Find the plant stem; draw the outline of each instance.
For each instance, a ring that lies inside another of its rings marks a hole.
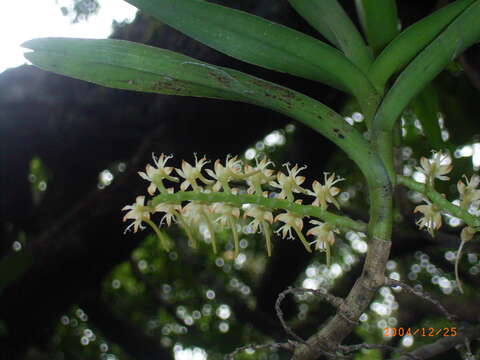
[[[217,250],[215,236],[215,230],[213,225],[208,215],[205,211],[201,210],[201,214],[204,219],[208,229],[210,236],[213,252],[215,254],[217,254]]]
[[[272,249],[271,242],[271,231],[269,226],[267,222],[266,221],[262,221],[262,229],[265,236],[267,252],[267,253],[270,258]]]
[[[231,227],[232,233],[234,240],[234,244],[235,252],[234,250],[235,257],[238,256],[239,252],[239,239],[238,235],[236,222],[234,220],[232,216],[228,216],[229,226]]]

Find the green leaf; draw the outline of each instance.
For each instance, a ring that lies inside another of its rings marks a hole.
[[[311,0],[307,1],[301,0],[289,0],[290,3],[301,16],[312,26],[331,42],[341,49],[348,58],[361,69],[366,71],[369,67],[372,61],[372,56],[369,50],[366,46],[362,37],[353,23],[337,0]]]
[[[414,97],[429,83],[452,61],[466,49],[480,40],[480,1],[476,1],[460,15],[428,46],[415,58],[399,76],[390,90],[385,97],[378,111],[374,120],[374,126],[387,132],[391,131],[396,121],[401,113]]]
[[[231,69],[216,66],[170,51],[121,40],[103,39],[94,40],[58,38],[41,38],[28,41],[22,45],[35,51],[24,54],[34,65],[46,70],[102,85],[115,88],[155,93],[205,97],[241,101],[268,108],[294,118],[322,134],[346,151],[350,156],[364,171],[368,171],[370,164],[368,160],[369,145],[358,131],[346,123],[342,117],[326,106],[311,98],[287,88]]]
[[[321,82],[337,88],[348,91],[359,96],[369,91],[369,82],[361,71],[355,66],[338,50],[316,39],[284,26],[247,13],[204,1],[194,0],[126,0],[126,1],[152,16],[187,35],[217,50],[240,60],[269,69]]]
[[[370,72],[370,78],[376,87],[382,92],[389,78],[396,72],[406,65],[423,49],[464,10],[475,0],[458,0],[453,3],[443,7],[427,17],[409,27],[397,36],[382,52],[377,58],[371,67]]]
[[[114,88],[172,95],[206,97],[233,100],[240,100],[243,87],[238,82],[220,68],[201,62],[189,57],[171,51],[147,46],[121,40],[100,40],[56,38],[41,38],[28,41],[21,46],[35,50],[24,55],[35,65],[43,69],[79,79]]]
[[[438,95],[434,86],[428,85],[411,103],[412,109],[422,126],[424,134],[426,135],[426,139],[430,146],[430,149],[441,149],[445,147],[441,134],[441,129],[438,121],[440,112]]]
[[[399,33],[399,23],[397,15],[396,0],[356,0],[357,13],[358,13],[361,24],[369,44],[375,53],[379,52]]]

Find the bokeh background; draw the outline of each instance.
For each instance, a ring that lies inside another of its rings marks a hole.
[[[174,154],[173,164],[179,168],[181,159],[192,161],[194,152],[213,160],[237,153],[247,164],[257,156],[268,155],[280,169],[283,162],[306,164],[307,183],[323,179],[323,172],[333,170],[346,179],[339,197],[346,214],[365,220],[368,204],[361,176],[351,162],[319,135],[281,115],[245,104],[113,90],[48,73],[22,63],[20,43],[31,38],[46,36],[111,37],[167,48],[218,65],[230,67],[288,86],[318,99],[340,112],[351,125],[364,130],[363,118],[356,104],[339,92],[313,82],[263,70],[222,55],[186,37],[119,0],[46,0],[7,2],[1,5],[0,38],[0,235],[0,359],[196,360],[219,359],[241,345],[287,340],[273,308],[279,293],[291,285],[316,289],[325,288],[339,296],[345,296],[360,272],[368,242],[361,234],[351,232],[336,240],[331,267],[326,267],[323,253],[307,254],[300,243],[274,237],[273,257],[266,256],[263,239],[242,224],[241,253],[234,259],[229,231],[218,233],[222,243],[216,256],[204,240],[197,249],[188,248],[185,234],[173,226],[168,233],[176,247],[167,254],[150,231],[124,234],[121,208],[146,192],[146,184],[137,174],[151,159],[151,152]],[[428,156],[431,149],[447,148],[455,165],[451,183],[440,190],[455,198],[455,181],[480,169],[480,49],[478,45],[459,58],[426,89],[404,113],[398,132],[398,171],[422,179],[415,169],[420,156]],[[459,296],[452,269],[458,246],[459,219],[445,216],[447,225],[434,239],[416,229],[412,208],[421,200],[417,195],[399,189],[392,256],[387,267],[389,275],[434,293],[445,305],[470,321],[480,321],[479,302],[480,269],[479,246],[473,242],[467,246],[460,268],[466,294]],[[450,325],[430,305],[383,287],[348,342],[384,343],[410,350],[432,339],[412,336],[384,338],[384,327],[442,327]],[[286,298],[282,308],[294,331],[307,338],[333,313],[333,309],[311,296]],[[284,0],[217,0],[213,2],[248,11],[318,37]],[[398,1],[403,28],[449,2],[432,0],[415,1]],[[289,356],[280,352],[246,351],[238,359],[281,359]],[[355,360],[388,358],[389,354],[374,350],[357,353]],[[462,359],[460,352],[451,350],[437,359]],[[341,1],[349,13],[355,18],[353,1]]]

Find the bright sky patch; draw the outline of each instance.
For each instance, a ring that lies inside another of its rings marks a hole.
[[[72,7],[72,0],[16,0],[14,1],[3,1],[0,5],[0,48],[0,73],[8,68],[19,66],[28,62],[23,56],[26,49],[21,48],[20,44],[27,40],[40,37],[68,37],[91,38],[105,38],[109,36],[112,30],[112,21],[133,20],[136,12],[136,8],[121,0],[101,0],[99,12],[88,19],[72,25],[70,16],[63,16],[61,6]]]

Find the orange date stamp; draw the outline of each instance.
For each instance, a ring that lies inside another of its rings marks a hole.
[[[383,328],[383,337],[410,336],[421,336],[425,337],[442,336],[457,336],[457,331],[456,327],[434,328],[432,327],[424,328],[394,327],[389,328]]]

